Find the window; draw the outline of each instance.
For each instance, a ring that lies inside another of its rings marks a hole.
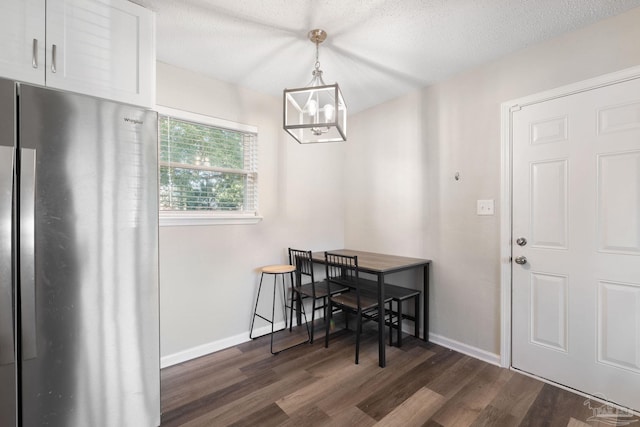
[[[257,172],[257,128],[197,114],[159,107],[160,172],[159,199],[161,225],[213,224],[218,223],[255,223],[261,219],[258,215]]]

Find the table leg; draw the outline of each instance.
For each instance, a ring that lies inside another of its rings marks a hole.
[[[385,301],[384,290],[384,274],[379,272],[378,277],[378,323],[379,321],[378,330],[379,358],[379,366],[383,368],[386,366],[385,341],[385,306],[384,299]]]
[[[429,279],[429,264],[425,264],[423,271],[423,336],[424,341],[429,342]]]

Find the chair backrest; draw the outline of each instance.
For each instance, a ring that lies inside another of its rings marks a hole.
[[[312,256],[312,251],[301,250],[289,248],[289,264],[296,266],[296,276],[299,280],[297,286],[301,286],[301,276],[304,275],[310,277],[311,283],[315,283],[314,275],[313,264],[311,260]]]
[[[329,293],[331,293],[332,284],[335,288],[347,286],[354,289],[356,293],[358,306],[360,306],[360,293],[359,278],[358,257],[325,252],[325,260],[326,276],[328,284]]]

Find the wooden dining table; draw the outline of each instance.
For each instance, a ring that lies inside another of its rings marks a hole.
[[[423,325],[422,329],[423,333],[423,339],[428,342],[429,320],[428,305],[429,299],[429,268],[432,260],[369,252],[349,249],[335,249],[326,251],[332,253],[343,255],[358,257],[358,267],[361,272],[372,274],[377,276],[378,315],[378,335],[379,357],[379,367],[386,367],[386,357],[385,346],[386,342],[384,333],[385,329],[385,291],[384,286],[385,280],[385,276],[407,270],[416,269],[422,269],[423,273],[422,290],[423,300],[422,304],[423,308]],[[321,264],[325,264],[325,251],[312,252],[312,262]]]

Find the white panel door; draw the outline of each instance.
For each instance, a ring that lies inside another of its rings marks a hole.
[[[640,78],[527,106],[512,113],[513,176],[512,355],[513,367],[590,394],[598,395],[624,406],[640,411]]]
[[[45,0],[1,0],[0,5],[0,76],[21,81],[43,85],[45,80]]]
[[[48,60],[46,80],[47,86],[83,93],[149,107],[154,103],[153,94],[155,90],[155,57],[153,12],[125,0],[47,0],[47,46]]]

